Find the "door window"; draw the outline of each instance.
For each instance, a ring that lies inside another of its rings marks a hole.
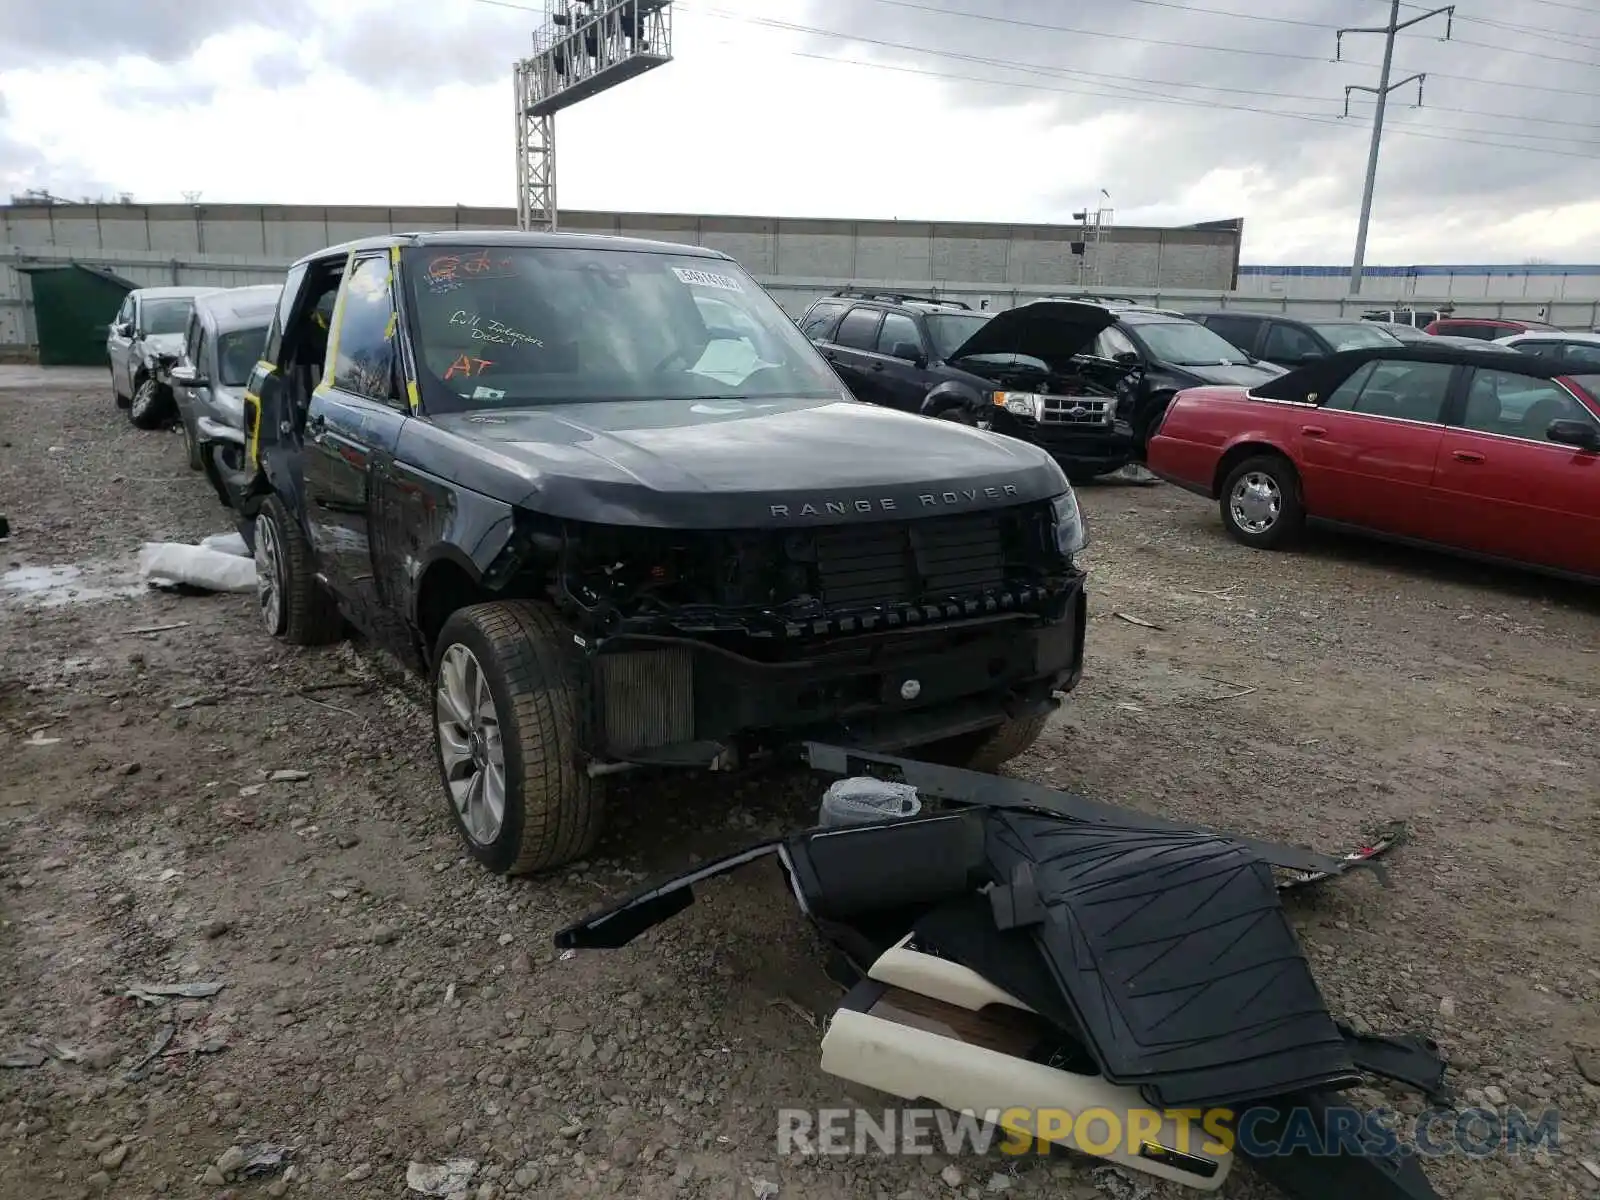
[[[185,340],[184,356],[191,365],[198,367],[200,363],[200,345],[202,324],[197,314],[191,314]]]
[[[1120,354],[1137,354],[1137,349],[1128,337],[1114,326],[1105,329],[1097,336],[1093,352],[1096,357],[1113,360]]]
[[[193,352],[189,359],[190,363],[204,376],[203,357],[207,351],[208,341],[203,325],[196,320]]]
[[[922,349],[922,339],[916,323],[910,316],[900,313],[889,312],[885,314],[883,323],[877,339],[877,347],[880,354],[895,355],[897,346],[909,345],[920,353]]]
[[[1207,316],[1204,321],[1205,325],[1234,346],[1248,353],[1253,351],[1259,328],[1259,320],[1244,316],[1223,315],[1225,316]]]
[[[1590,413],[1564,388],[1553,381],[1506,371],[1478,369],[1474,371],[1460,425],[1463,429],[1545,442],[1549,425],[1556,420],[1594,420]]]
[[[395,401],[394,375],[396,322],[389,255],[385,254],[357,259],[340,296],[340,310],[335,318],[338,332],[336,360],[333,367],[333,384],[342,390],[387,403]]]
[[[863,350],[871,350],[875,347],[877,331],[882,319],[882,311],[868,308],[853,308],[841,321],[834,339],[835,344],[845,347]]]
[[[1591,374],[1600,371],[1600,343],[1581,343],[1573,342],[1562,344],[1560,361],[1562,367],[1568,374]]]
[[[1364,365],[1352,374],[1329,395],[1323,408],[1425,422],[1440,422],[1454,367],[1448,364],[1375,360]]]
[[[1274,321],[1270,327],[1262,352],[1264,359],[1276,362],[1299,362],[1321,353],[1322,347],[1312,335],[1296,327]]]
[[[841,304],[823,301],[819,301],[811,307],[803,319],[802,331],[807,338],[813,341],[827,341],[835,323],[845,306]]]
[[[135,302],[131,292],[125,298],[115,318],[115,322],[121,324],[131,323],[133,319]]]
[[[305,280],[307,266],[302,264],[290,268],[280,295],[276,314],[270,326],[262,357],[268,362],[277,364],[284,330],[289,328],[294,306]]]

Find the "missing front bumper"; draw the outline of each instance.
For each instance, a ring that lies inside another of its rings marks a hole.
[[[856,745],[889,751],[983,728],[1050,705],[1053,693],[1072,690],[1081,676],[1086,620],[1084,593],[1079,585],[1064,597],[1056,619],[1010,615],[824,642],[809,659],[765,662],[697,640],[628,635],[607,639],[592,660],[600,748],[609,758],[645,762],[682,759],[684,747],[728,746],[748,738],[775,743],[831,737]]]

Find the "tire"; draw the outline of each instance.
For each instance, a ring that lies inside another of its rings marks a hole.
[[[1101,467],[1092,469],[1076,470],[1066,472],[1069,482],[1075,486],[1081,486],[1089,484],[1095,480],[1122,470],[1125,463],[1112,467]]]
[[[917,755],[927,761],[979,771],[993,771],[1031,748],[1042,733],[1049,719],[1050,713],[1038,713],[1024,717],[1008,719],[998,726],[941,740],[918,748]]]
[[[337,641],[343,636],[343,622],[334,600],[316,578],[311,549],[299,527],[276,494],[266,498],[257,515],[253,550],[256,565],[258,612],[269,634],[294,645],[326,645]]]
[[[182,417],[180,412],[180,422],[189,466],[191,470],[198,471],[203,469],[199,443],[194,429],[190,421]]]
[[[572,650],[572,633],[543,605],[518,601],[477,604],[455,611],[446,622],[436,644],[430,676],[437,762],[447,805],[468,853],[496,874],[520,875],[549,870],[586,856],[595,845],[603,826],[604,784],[586,773],[580,761],[580,734],[593,708],[587,677]],[[492,788],[497,756],[502,806],[497,821],[492,806]],[[466,720],[461,717],[462,700],[477,697]]]
[[[146,377],[137,387],[127,410],[129,419],[138,429],[153,430],[162,427],[170,422],[173,406],[172,396],[162,388],[154,378]]]
[[[969,411],[961,407],[957,406],[948,408],[934,414],[935,419],[947,421],[983,430],[992,429],[991,422],[977,420]]]
[[[1304,529],[1305,513],[1298,474],[1287,459],[1277,454],[1262,454],[1243,459],[1228,473],[1220,490],[1219,505],[1224,528],[1236,540],[1253,548],[1274,549],[1285,547],[1296,541]]]

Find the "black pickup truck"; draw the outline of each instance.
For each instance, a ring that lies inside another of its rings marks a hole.
[[[468,850],[495,872],[534,872],[583,856],[598,837],[605,778],[633,766],[722,768],[820,736],[970,765],[993,766],[1025,750],[1080,673],[1085,625],[1083,576],[1073,560],[1086,541],[1075,495],[1046,452],[1012,438],[858,403],[776,303],[729,257],[700,248],[594,236],[454,232],[399,235],[334,247],[294,263],[246,396],[244,433],[202,423],[205,468],[256,554],[260,616],[270,634],[300,645],[337,640],[349,624],[429,674],[441,782]]]

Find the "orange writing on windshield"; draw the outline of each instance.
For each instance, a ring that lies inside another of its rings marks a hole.
[[[453,361],[443,378],[447,381],[458,375],[470,378],[481,373],[494,363],[490,360],[486,360],[462,354]]]
[[[474,254],[466,255],[445,255],[434,258],[428,266],[428,278],[433,281],[448,281],[457,282],[471,279],[505,277],[515,275],[510,258],[491,259],[485,249]]]

